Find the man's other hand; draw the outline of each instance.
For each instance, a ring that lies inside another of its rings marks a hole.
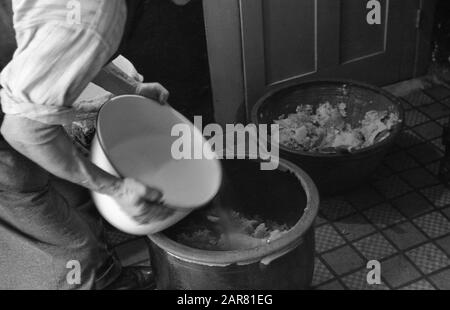
[[[170,95],[168,90],[160,84],[158,83],[139,83],[137,87],[137,94],[144,97],[151,99],[153,99],[161,103],[162,104],[168,104],[169,95]]]
[[[174,210],[167,207],[163,206],[161,201],[162,197],[162,193],[158,190],[147,186],[134,179],[127,178],[122,180],[114,196],[115,199],[126,213],[136,221],[141,224],[149,223],[152,220],[158,220],[162,221],[175,212]]]

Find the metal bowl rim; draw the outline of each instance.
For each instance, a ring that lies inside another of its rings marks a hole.
[[[260,108],[264,105],[267,99],[281,92],[304,86],[311,86],[323,84],[332,84],[353,85],[379,94],[388,98],[397,109],[399,114],[400,123],[395,126],[394,129],[388,137],[382,141],[371,146],[347,153],[330,153],[310,152],[292,149],[283,145],[279,145],[280,150],[289,154],[318,158],[346,158],[350,159],[355,157],[367,155],[372,151],[380,149],[391,144],[398,136],[402,130],[404,125],[404,110],[399,98],[381,88],[365,83],[352,80],[340,79],[329,79],[325,80],[315,80],[297,83],[282,87],[267,93],[257,101],[251,112],[251,120],[257,127],[260,123],[259,116],[258,116]]]
[[[232,251],[211,251],[192,248],[179,243],[173,240],[164,234],[160,233],[148,236],[151,241],[162,250],[175,257],[182,260],[201,265],[223,266],[237,264],[248,264],[257,262],[269,257],[275,257],[289,252],[304,242],[304,236],[313,226],[314,221],[317,216],[320,202],[318,190],[315,184],[306,172],[296,165],[286,160],[279,158],[280,165],[279,170],[295,174],[301,185],[307,197],[306,203],[303,214],[297,222],[284,236],[279,239],[275,240],[266,246],[252,248],[244,250]]]

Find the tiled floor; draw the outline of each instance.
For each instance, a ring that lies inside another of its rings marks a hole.
[[[450,289],[450,189],[440,183],[437,177],[439,162],[443,155],[443,147],[440,139],[443,127],[450,118],[450,90],[440,87],[435,87],[422,91],[416,91],[402,99],[406,112],[405,117],[406,129],[371,180],[357,190],[339,197],[324,200],[316,224],[316,264],[313,284],[313,288],[338,290],[343,289],[406,289],[417,290]],[[130,237],[112,230],[108,235],[111,244],[120,244],[117,248],[126,264],[148,263],[148,255],[145,243],[142,239],[133,238],[130,244]],[[366,282],[369,269],[365,266],[369,260],[378,260],[381,264],[382,285],[370,285]]]
[[[320,289],[450,289],[450,189],[441,184],[438,179],[439,162],[443,155],[444,148],[441,142],[442,128],[450,118],[450,90],[440,87],[435,87],[424,91],[417,91],[403,98],[406,128],[399,140],[371,180],[359,189],[341,197],[325,200],[321,207],[320,218],[316,225],[317,255],[313,287]],[[381,262],[382,285],[369,285],[366,280],[369,270],[365,267],[369,260],[377,260]]]

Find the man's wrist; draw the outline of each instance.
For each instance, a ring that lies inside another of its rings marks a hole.
[[[99,191],[101,193],[109,196],[114,197],[120,196],[123,188],[123,180],[118,178],[117,179],[112,181],[111,183],[104,187]]]
[[[136,82],[135,89],[135,94],[140,96],[144,96],[143,91],[143,87],[144,83],[140,82]]]

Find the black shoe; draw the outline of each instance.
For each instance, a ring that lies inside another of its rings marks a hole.
[[[111,284],[104,289],[107,290],[152,290],[156,289],[156,283],[154,277],[153,270],[149,267],[123,267],[122,272],[118,278]]]

